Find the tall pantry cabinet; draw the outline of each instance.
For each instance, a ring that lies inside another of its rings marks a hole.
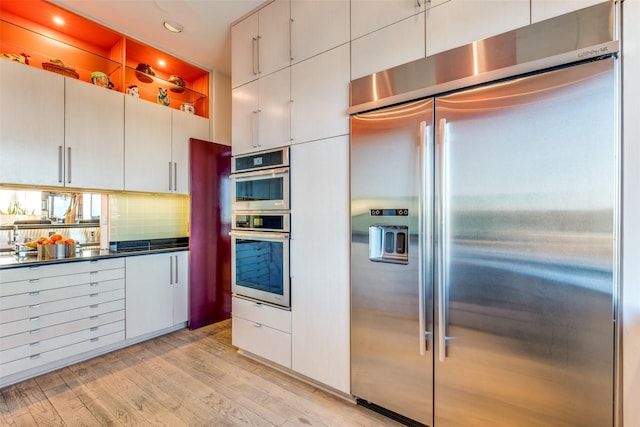
[[[293,1],[287,10],[286,31],[291,31],[291,66],[267,76],[261,74],[255,81],[233,88],[233,155],[251,151],[264,150],[267,140],[251,145],[252,109],[238,109],[239,104],[251,98],[246,89],[256,83],[262,87],[263,81],[280,73],[287,73],[288,86],[280,95],[287,94],[282,121],[291,137],[282,143],[291,146],[291,292],[292,297],[290,319],[290,355],[269,355],[270,343],[255,335],[255,329],[234,328],[234,340],[242,349],[291,369],[296,373],[344,393],[349,393],[349,315],[348,238],[349,216],[348,181],[348,140],[349,124],[347,112],[349,79],[349,1],[318,2],[314,1]],[[245,315],[240,304],[234,304],[234,318]],[[240,55],[234,51],[239,44],[233,38],[234,58]],[[258,13],[278,3],[277,1],[262,8]],[[251,49],[251,45],[244,43],[245,49]],[[236,61],[232,72],[236,75]],[[231,81],[241,81],[239,76]]]

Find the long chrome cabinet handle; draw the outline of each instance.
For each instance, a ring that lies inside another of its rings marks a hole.
[[[175,257],[171,256],[170,257],[169,259],[170,263],[170,284],[173,285],[174,283],[174,279],[173,281],[174,276],[173,259]]]
[[[447,317],[446,313],[447,307],[445,294],[447,286],[448,247],[447,243],[448,231],[448,223],[446,215],[448,210],[447,193],[447,178],[448,172],[447,163],[448,159],[447,148],[447,124],[446,119],[440,119],[439,124],[439,201],[438,214],[440,221],[440,230],[438,238],[439,246],[437,285],[438,321],[438,358],[440,362],[444,362],[447,356],[447,339],[446,335],[447,329]]]
[[[177,162],[174,162],[173,177],[173,190],[176,191],[177,191]]]
[[[178,257],[176,254],[175,259],[175,283],[177,284],[179,283],[178,264]]]
[[[418,225],[419,243],[418,247],[419,301],[419,351],[422,356],[429,350],[429,343],[431,332],[427,330],[427,324],[426,320],[427,316],[426,309],[427,304],[425,299],[429,293],[427,286],[430,277],[431,265],[429,260],[431,256],[430,241],[431,231],[430,222],[426,217],[426,213],[430,210],[426,204],[430,201],[431,195],[429,174],[432,169],[432,139],[429,132],[429,127],[426,121],[420,122],[420,143],[419,166],[420,173],[419,186],[419,195],[418,212],[419,220]]]
[[[261,73],[260,64],[260,42],[261,38],[258,34],[257,39],[257,44],[256,42],[257,49],[257,53],[256,57],[257,59],[256,64],[256,68],[257,74],[260,74]]]
[[[58,148],[58,182],[61,183],[63,182],[63,147],[61,144]]]
[[[173,183],[172,176],[172,162],[168,162],[168,168],[169,186],[169,191],[173,190],[172,189],[172,181]]]
[[[66,166],[67,172],[67,183],[71,183],[72,181],[72,166],[71,157],[72,152],[71,151],[71,147],[67,147],[67,162]]]
[[[261,109],[256,110],[256,134],[255,143],[256,143],[255,147],[257,148],[261,146],[260,141],[260,123]]]
[[[252,39],[252,71],[254,75],[258,74],[256,63],[257,65],[256,53],[257,55],[257,46],[258,40],[255,36]]]

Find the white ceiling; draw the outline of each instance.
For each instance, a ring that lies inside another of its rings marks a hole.
[[[55,4],[105,25],[117,31],[199,66],[231,75],[231,45],[230,24],[263,3],[265,0],[48,0]],[[162,24],[166,20],[179,22],[185,29],[182,33],[177,34],[167,31]]]

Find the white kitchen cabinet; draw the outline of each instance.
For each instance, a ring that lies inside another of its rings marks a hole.
[[[425,57],[425,11],[351,41],[351,78],[355,79],[421,58]]]
[[[63,186],[63,172],[62,167],[64,144],[64,91],[65,77],[7,60],[0,60],[0,183],[55,186]]]
[[[232,329],[232,344],[244,350],[285,367],[291,368],[291,311],[256,302],[232,296],[232,312],[233,316]]]
[[[189,194],[189,139],[194,138],[209,141],[209,120],[205,118],[177,110],[172,110],[172,161],[174,164],[174,180],[173,187],[175,192],[181,194]]]
[[[232,90],[232,151],[235,155],[290,145],[290,111],[291,107],[290,92],[290,67],[284,69]]]
[[[124,190],[124,94],[71,79],[66,79],[65,92],[65,144],[66,156],[65,185],[91,189]]]
[[[363,36],[400,21],[424,11],[426,7],[431,7],[450,0],[377,0],[373,2],[370,0],[351,0],[351,36],[352,40]]]
[[[124,328],[125,304],[124,261],[120,259],[110,259],[0,270],[0,386],[29,376],[30,372],[54,364],[64,364],[65,360],[124,340]]]
[[[125,96],[125,190],[132,191],[163,192],[170,192],[173,187],[173,166],[171,149],[171,110],[167,107],[129,96]]]
[[[187,301],[186,295],[188,284],[188,256],[187,251],[126,257],[126,338],[130,339],[154,333],[186,321]]]
[[[290,266],[291,282],[291,308],[292,370],[346,393],[350,392],[350,321],[349,254],[350,234],[349,162],[349,139],[347,135],[330,139],[291,146],[291,262]]]
[[[350,50],[348,45],[343,45],[294,65],[291,68],[291,144],[311,141],[349,133],[349,118],[346,107],[349,103],[349,93],[350,71],[349,66]]]
[[[452,0],[432,8],[426,13],[426,52],[427,56],[518,28],[528,25],[530,20],[530,7],[529,0]],[[477,55],[482,56],[481,51]]]
[[[248,17],[232,26],[232,87],[236,87],[289,66],[290,62],[290,12],[289,0],[276,0]]]
[[[10,61],[2,60],[0,64],[0,76],[2,87],[0,102],[2,113],[0,117],[0,182],[5,183],[113,190],[122,190],[124,186],[124,105],[123,94]]]
[[[169,256],[173,258],[173,266],[169,273],[174,277],[170,277],[170,282],[173,292],[173,306],[172,311],[173,325],[177,325],[188,321],[189,292],[188,294],[189,282],[188,251],[175,252]]]
[[[560,15],[571,12],[603,2],[603,0],[531,0],[531,23],[542,21]]]
[[[291,57],[292,65],[318,54],[346,43],[350,42],[350,0],[296,0],[291,3]]]
[[[125,97],[125,190],[164,193],[189,194],[189,184],[188,140],[192,137],[209,140],[209,120],[132,97]]]

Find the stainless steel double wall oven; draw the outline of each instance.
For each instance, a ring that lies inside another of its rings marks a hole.
[[[290,224],[289,179],[289,148],[280,149],[234,157],[232,164],[232,230],[230,234],[232,243],[232,292],[237,296],[268,303],[286,308],[290,308],[289,241]]]

